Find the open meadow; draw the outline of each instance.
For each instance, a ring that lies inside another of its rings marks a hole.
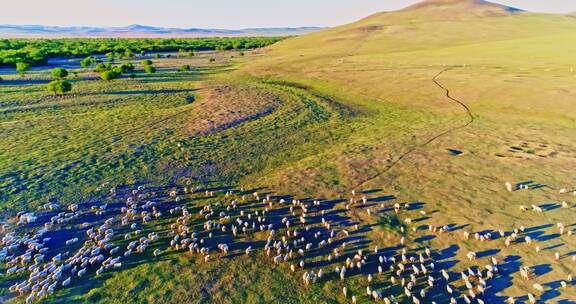
[[[575,16],[529,13],[481,1],[457,0],[428,0],[400,11],[374,14],[358,22],[276,42],[261,48],[206,50],[187,55],[180,53],[145,54],[112,59],[112,65],[133,64],[133,71],[106,82],[94,66],[68,68],[71,92],[51,95],[45,87],[54,78],[41,64],[21,76],[0,67],[0,237],[0,302],[13,303],[461,303],[576,303],[576,144],[576,61],[576,21]]]

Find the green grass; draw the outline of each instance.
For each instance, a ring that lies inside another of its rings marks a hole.
[[[351,190],[381,189],[382,194],[397,196],[397,202],[422,201],[426,216],[411,210],[394,217],[368,216],[362,208],[345,211],[347,217],[373,227],[365,236],[383,248],[398,243],[400,226],[419,229],[410,233],[410,241],[426,234],[427,226],[466,225],[461,231],[436,235],[425,244],[441,250],[456,244],[457,271],[472,265],[464,258],[467,252],[500,248],[497,257],[520,256],[522,265],[550,264],[553,270],[537,278],[538,283],[557,281],[576,271],[567,258],[554,262],[553,250],[567,255],[574,250],[574,237],[563,236],[538,243],[542,248],[562,244],[539,255],[521,244],[501,249],[501,240],[484,243],[463,240],[461,233],[563,223],[567,226],[574,224],[574,209],[556,209],[539,216],[521,213],[518,206],[574,200],[572,196],[558,193],[559,188],[574,189],[573,169],[576,165],[576,113],[573,100],[575,34],[576,24],[570,17],[536,14],[476,18],[464,15],[447,21],[407,12],[372,16],[357,23],[283,41],[266,50],[230,59],[230,53],[205,54],[186,59],[158,59],[158,74],[143,76],[137,64],[137,79],[122,79],[108,83],[93,79],[90,71],[80,71],[71,97],[51,98],[45,91],[47,73],[32,73],[23,84],[8,75],[0,86],[0,206],[6,214],[36,206],[53,199],[66,204],[91,196],[94,189],[105,180],[117,184],[149,182],[162,185],[180,183],[184,178],[216,185],[245,185],[303,197],[348,198]],[[180,302],[269,303],[281,298],[283,303],[344,302],[340,280],[324,281],[307,289],[300,286],[300,274],[273,267],[264,259],[243,257],[206,264],[184,255],[176,255],[164,260],[139,265],[107,275],[82,288],[64,291],[50,301],[156,303]],[[431,79],[448,66],[455,66],[437,79],[470,108],[476,119],[469,127],[458,129],[469,118]],[[531,180],[551,187],[527,192],[505,192],[504,183]],[[534,283],[514,279],[513,284],[498,294],[502,296],[524,296]],[[365,278],[353,277],[347,284],[354,294],[364,294]],[[573,287],[561,291],[557,299],[575,298]],[[192,72],[175,72],[182,64],[190,64]],[[454,148],[464,153],[455,157],[447,151]],[[523,147],[521,152],[509,153],[510,147]],[[415,220],[412,225],[404,225],[405,217]],[[339,203],[335,209],[343,210],[345,203]],[[555,233],[554,226],[544,232]]]
[[[377,222],[380,227],[384,230],[388,232],[393,233],[400,235],[401,235],[405,234],[401,230],[407,231],[408,227],[403,223],[401,221],[397,216],[384,215],[379,218]]]

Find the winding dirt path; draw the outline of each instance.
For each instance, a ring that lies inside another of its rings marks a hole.
[[[422,148],[430,144],[436,140],[448,134],[467,127],[475,121],[475,117],[466,103],[452,96],[450,90],[439,81],[441,75],[448,71],[458,67],[459,66],[449,66],[438,73],[430,80],[445,92],[445,97],[459,105],[466,113],[469,119],[463,124],[455,126],[440,133],[433,136],[424,142],[418,145],[416,145],[402,154],[395,160],[388,165],[385,169],[371,176],[367,179],[353,186],[350,190],[355,190],[369,182],[385,174],[393,168],[405,158],[420,148]]]

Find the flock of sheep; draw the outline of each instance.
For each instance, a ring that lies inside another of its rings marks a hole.
[[[27,304],[52,295],[58,290],[118,269],[136,259],[158,258],[167,253],[179,252],[197,256],[207,264],[224,257],[239,255],[260,255],[268,259],[271,267],[284,267],[300,279],[304,287],[327,280],[338,280],[342,282],[342,296],[352,303],[362,300],[381,301],[385,303],[488,303],[485,296],[492,286],[492,280],[500,275],[500,260],[493,256],[488,262],[480,263],[476,251],[466,253],[471,266],[460,272],[451,271],[443,261],[444,257],[434,249],[423,246],[411,246],[406,239],[407,229],[418,230],[411,219],[404,215],[414,209],[410,203],[396,203],[390,206],[384,203],[369,207],[370,199],[353,191],[344,208],[338,209],[334,202],[310,199],[300,200],[289,197],[273,196],[243,189],[210,190],[197,187],[147,188],[143,186],[118,188],[104,184],[97,190],[104,195],[100,204],[83,203],[63,207],[56,204],[46,204],[36,212],[22,212],[1,227],[0,257],[5,277],[15,281],[8,290],[24,298]],[[367,226],[341,215],[351,209],[364,210],[370,216],[390,216],[405,217],[397,236],[398,242],[394,247],[365,246]],[[525,232],[524,226],[512,231],[500,230],[496,233],[476,233],[464,232],[464,239],[482,242],[502,242],[502,246],[511,246],[522,242],[533,246],[536,253],[541,250]],[[457,233],[448,226],[437,227],[429,225],[428,232],[434,234],[446,234]],[[531,267],[524,266],[519,270],[523,279],[530,280],[535,276]],[[568,288],[575,283],[570,273],[561,282],[562,288]],[[572,230],[558,222],[556,226],[560,234],[572,235]],[[526,296],[529,303],[537,303],[537,296],[529,292]],[[542,285],[533,283],[534,290],[544,292]],[[510,303],[523,300],[511,297],[506,300]],[[360,283],[367,293],[358,293],[359,287]],[[506,189],[513,191],[511,184],[506,183]],[[558,261],[562,257],[556,251],[555,257]],[[576,263],[576,254],[569,259]]]

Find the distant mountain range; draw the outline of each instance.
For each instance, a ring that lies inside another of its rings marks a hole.
[[[14,38],[18,37],[27,38],[33,38],[86,37],[94,38],[117,37],[130,37],[139,38],[148,37],[152,38],[157,37],[161,38],[172,37],[227,37],[250,36],[283,36],[300,35],[321,30],[323,27],[300,27],[292,28],[288,27],[274,28],[250,28],[234,30],[220,29],[184,28],[168,28],[139,25],[135,24],[124,27],[94,27],[80,26],[68,27],[36,25],[0,25],[0,37],[7,38]]]

